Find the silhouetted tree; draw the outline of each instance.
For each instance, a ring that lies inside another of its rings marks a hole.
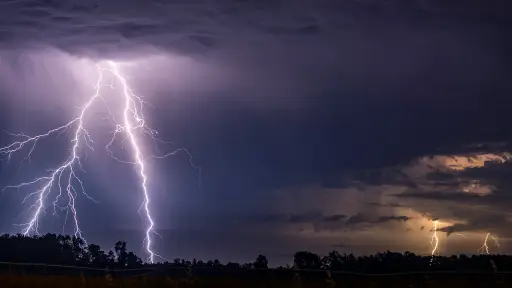
[[[321,267],[321,261],[320,257],[316,254],[310,252],[304,251],[299,251],[301,252],[297,252],[294,256],[294,264],[297,268],[302,269],[320,269]]]
[[[118,241],[115,245],[114,249],[116,254],[117,261],[116,261],[118,266],[121,267],[126,267],[127,265],[127,243],[122,241]]]
[[[254,265],[254,268],[259,269],[267,269],[268,267],[268,262],[267,258],[263,255],[258,255],[258,258],[257,256],[256,260],[253,265]]]
[[[111,264],[114,264],[115,262],[115,256],[114,252],[110,250],[108,253],[107,258],[107,262]]]
[[[231,269],[240,269],[241,267],[242,266],[238,263],[228,262],[225,266],[226,268]]]
[[[88,246],[89,258],[92,267],[106,267],[107,265],[107,258],[105,254],[101,249],[99,245],[91,244]]]
[[[132,252],[127,251],[127,243],[119,240],[114,247],[114,251],[105,252],[101,250],[100,246],[93,244],[87,246],[83,240],[73,236],[49,234],[40,236],[28,237],[19,234],[0,236],[0,262],[43,263],[76,266],[86,266],[98,268],[114,268],[121,269],[142,267],[140,266],[153,267],[169,265],[191,268],[210,267],[209,271],[217,271],[221,269],[235,270],[256,268],[263,269],[268,268],[268,261],[265,256],[259,255],[254,262],[241,265],[237,263],[230,263],[223,265],[217,260],[204,262],[199,260],[189,261],[177,258],[173,263],[150,264],[144,262]],[[294,268],[307,269],[341,270],[368,273],[382,273],[435,270],[440,271],[491,272],[512,270],[512,257],[504,255],[473,255],[469,257],[465,255],[445,257],[439,256],[422,256],[409,252],[402,254],[389,251],[382,252],[372,255],[356,257],[352,254],[342,254],[333,250],[323,257],[307,251],[300,251],[295,254],[293,260]],[[279,269],[291,269],[288,264]]]
[[[126,259],[127,267],[130,268],[135,268],[140,267],[143,265],[143,261],[137,256],[132,252],[128,252],[127,256],[126,254]]]
[[[328,255],[322,258],[321,265],[324,269],[338,270],[342,267],[343,263],[343,259],[339,252],[335,251],[331,251]]]

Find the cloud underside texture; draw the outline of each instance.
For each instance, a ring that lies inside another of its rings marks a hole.
[[[127,60],[155,54],[180,55],[228,71],[229,79],[207,91],[221,95],[203,100],[211,107],[243,105],[273,108],[261,113],[236,113],[237,109],[205,108],[199,112],[187,106],[184,111],[216,117],[218,130],[207,132],[206,123],[196,122],[193,130],[213,136],[203,146],[196,144],[201,138],[188,131],[184,137],[210,172],[210,194],[201,196],[203,204],[222,195],[227,206],[239,206],[226,212],[207,206],[217,217],[183,217],[183,225],[238,231],[250,225],[249,235],[258,231],[270,239],[279,239],[283,243],[294,242],[293,247],[325,250],[332,247],[362,247],[361,252],[382,249],[370,239],[383,239],[382,243],[395,243],[398,236],[406,243],[392,247],[428,252],[432,219],[443,221],[440,229],[452,238],[452,233],[476,233],[476,239],[460,245],[471,252],[482,233],[490,232],[508,238],[510,167],[505,152],[509,151],[508,107],[511,78],[509,50],[512,46],[506,31],[510,27],[509,6],[505,1],[453,1],[321,1],[198,1],[193,4],[183,1],[116,1],[102,2],[66,1],[3,1],[0,5],[0,36],[3,51],[2,64],[15,66],[22,54],[45,49],[57,49],[78,57]],[[255,145],[240,149],[227,130],[237,132],[243,145],[257,138]],[[216,156],[208,155],[208,147],[224,147]],[[156,110],[155,115],[170,123],[173,117]],[[230,174],[239,181],[214,181]],[[159,97],[158,104],[165,105],[165,97]],[[236,221],[229,213],[237,213]]]

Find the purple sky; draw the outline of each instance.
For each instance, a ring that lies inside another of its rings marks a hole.
[[[375,0],[197,1],[116,1],[12,0],[0,2],[0,129],[34,135],[70,121],[91,94],[97,77],[94,62],[111,58],[119,62],[133,89],[151,104],[144,111],[149,125],[159,131],[160,138],[177,144],[152,146],[151,139],[144,139],[146,152],[158,153],[186,146],[202,170],[201,185],[185,154],[148,162],[156,228],[163,238],[156,240],[155,250],[171,259],[176,257],[241,261],[251,261],[261,252],[273,263],[290,262],[293,252],[304,249],[321,253],[334,249],[358,254],[389,250],[430,254],[432,218],[439,219],[441,254],[476,253],[487,232],[501,238],[501,247],[491,247],[491,252],[512,252],[509,208],[512,203],[510,149],[510,110],[512,86],[510,19],[511,5],[504,1],[379,1]],[[85,238],[107,248],[121,238],[142,257],[143,220],[137,213],[141,199],[133,167],[111,160],[103,148],[113,127],[101,119],[106,115],[99,105],[87,120],[96,151],[88,151],[81,176],[88,193],[101,202],[96,204],[81,197],[77,206]],[[70,149],[70,131],[40,142],[30,162],[19,166],[27,151],[21,152],[0,167],[0,185],[5,186],[33,178],[65,160]],[[30,214],[19,214],[31,204],[20,202],[31,190],[5,190],[0,201],[0,232],[15,233],[21,229],[11,224],[26,222]],[[40,218],[40,231],[60,231],[64,220],[49,213]],[[1,133],[0,144],[6,145],[15,140],[8,133]],[[121,156],[127,151],[116,145]]]

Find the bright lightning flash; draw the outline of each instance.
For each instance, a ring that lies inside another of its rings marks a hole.
[[[439,239],[437,234],[438,230],[438,220],[434,220],[433,225],[433,233],[431,239],[431,245],[432,249],[431,256],[432,256],[431,261],[431,265],[435,257],[438,252]]]
[[[141,186],[144,196],[143,204],[146,216],[149,223],[148,227],[146,229],[146,236],[145,241],[146,245],[146,249],[149,254],[149,261],[153,263],[155,254],[151,248],[151,234],[157,233],[154,230],[154,222],[151,216],[149,206],[150,200],[146,184],[147,180],[143,158],[139,146],[136,136],[134,134],[134,129],[140,128],[149,131],[150,135],[154,135],[155,131],[146,127],[145,122],[140,111],[137,109],[137,103],[140,107],[143,103],[141,99],[134,94],[128,86],[125,78],[121,75],[115,62],[109,62],[112,72],[121,83],[123,87],[123,94],[125,102],[123,115],[124,121],[124,126],[117,126],[115,133],[121,132],[123,131],[127,133],[134,152],[134,158],[138,167],[141,180]],[[131,124],[133,120],[135,123]]]
[[[479,248],[478,252],[481,254],[485,253],[486,254],[490,254],[489,252],[489,248],[488,243],[489,237],[493,240],[496,247],[498,247],[500,246],[498,240],[498,238],[492,235],[490,234],[492,233],[487,233],[483,243],[481,247]]]
[[[150,197],[147,185],[148,176],[145,167],[145,160],[149,158],[164,158],[180,151],[187,152],[192,167],[199,169],[191,161],[192,156],[186,149],[181,148],[162,156],[153,156],[144,158],[140,146],[140,141],[136,135],[138,131],[150,136],[153,141],[160,140],[156,138],[157,132],[147,126],[141,111],[144,101],[132,91],[127,82],[126,78],[122,76],[116,63],[108,60],[107,68],[97,65],[99,78],[95,86],[95,93],[81,109],[79,116],[64,125],[35,136],[30,136],[23,134],[10,134],[20,139],[0,149],[0,154],[10,160],[13,153],[18,152],[28,146],[29,150],[25,159],[30,160],[31,155],[35,149],[38,141],[59,132],[63,132],[69,128],[75,127],[70,156],[58,167],[50,171],[49,175],[36,178],[31,181],[5,187],[20,189],[25,187],[40,186],[35,191],[30,193],[23,200],[24,204],[31,196],[36,198],[35,202],[28,208],[27,212],[32,212],[31,220],[21,225],[23,235],[39,234],[38,228],[41,214],[45,212],[45,200],[55,187],[58,193],[52,202],[53,206],[53,214],[56,215],[58,210],[66,212],[65,226],[68,214],[71,210],[74,224],[74,235],[85,240],[80,229],[75,202],[78,195],[78,190],[90,200],[97,202],[85,192],[82,181],[77,174],[77,169],[83,170],[80,155],[80,149],[85,147],[93,150],[91,137],[84,125],[84,117],[96,100],[102,100],[109,113],[109,119],[116,127],[112,139],[106,147],[111,156],[118,160],[113,154],[110,148],[118,134],[124,132],[129,140],[133,152],[132,161],[119,161],[136,165],[140,179],[140,188],[143,193],[143,202],[138,211],[144,210],[144,216],[148,223],[145,232],[145,248],[149,254],[148,261],[154,264],[155,256],[161,257],[152,250],[152,236],[157,233],[154,229],[155,223],[151,216],[150,205]],[[105,99],[101,93],[101,86],[108,86],[112,88],[112,85],[103,84],[105,71],[111,73],[122,86],[122,100],[120,108],[123,112],[122,123],[117,123],[110,110]],[[66,206],[59,206],[60,198],[67,196]],[[61,177],[65,177],[64,184]]]

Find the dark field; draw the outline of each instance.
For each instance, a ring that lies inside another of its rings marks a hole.
[[[352,273],[320,271],[306,271],[275,269],[261,270],[196,269],[160,268],[155,270],[139,269],[112,272],[75,268],[35,266],[36,267],[12,267],[0,273],[0,287],[50,287],[54,288],[103,287],[436,287],[440,288],[445,287],[512,287],[512,273],[456,273],[452,272],[444,273],[440,272],[434,273],[416,273],[369,275]]]

